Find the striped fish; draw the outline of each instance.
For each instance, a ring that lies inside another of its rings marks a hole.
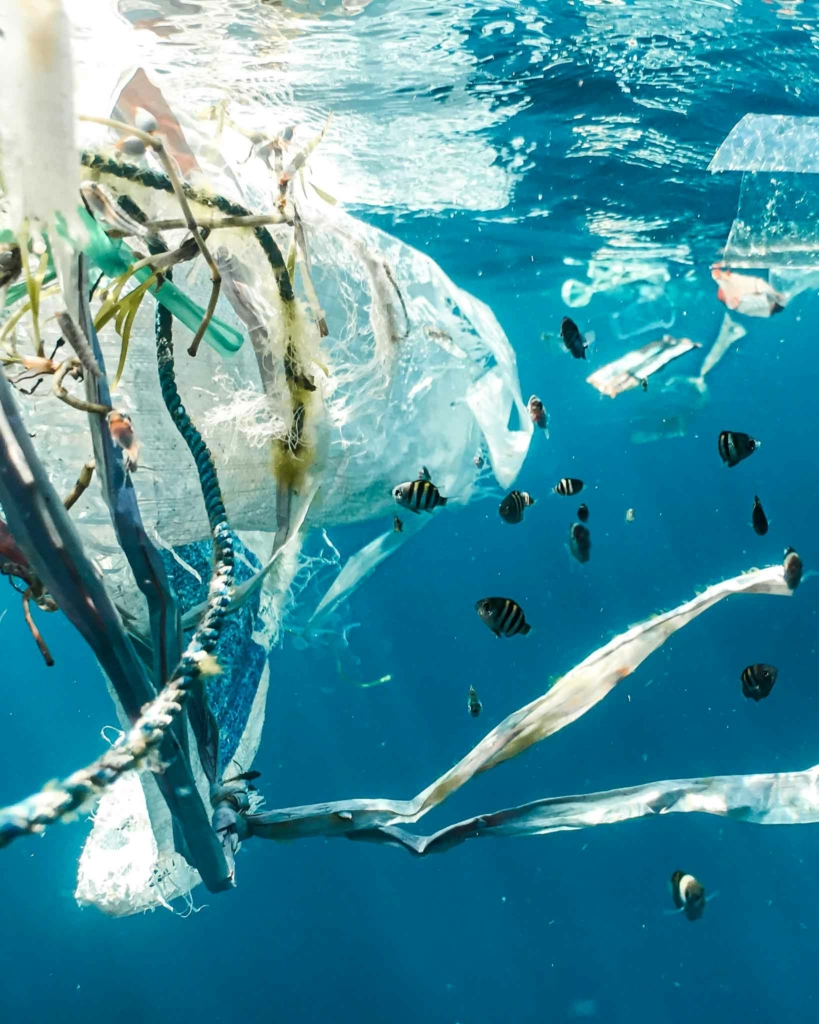
[[[526,492],[521,492],[514,489],[510,494],[506,496],[499,506],[499,514],[503,521],[510,524],[516,524],[522,521],[524,508],[534,504],[534,499]]]
[[[436,486],[427,478],[421,475],[418,479],[400,484],[394,488],[392,494],[397,503],[415,514],[421,511],[431,512],[434,508],[445,506],[448,498],[443,497]],[[421,473],[427,473],[423,469]]]
[[[745,667],[741,675],[743,696],[750,698],[757,702],[769,695],[776,681],[778,674],[778,669],[772,665],[762,664],[756,664]]]
[[[718,443],[718,451],[723,461],[731,468],[750,456],[760,443],[744,432],[723,431],[719,434]]]
[[[512,636],[518,634],[527,635],[532,627],[526,622],[523,611],[516,601],[509,598],[491,597],[482,599],[476,603],[475,607],[481,619],[496,636]]]
[[[579,506],[577,512],[577,516],[581,523],[586,523],[589,518],[589,510],[586,504],[584,503]]]
[[[562,478],[554,488],[554,492],[563,496],[571,496],[577,494],[583,489],[584,485],[582,480],[575,478]]]

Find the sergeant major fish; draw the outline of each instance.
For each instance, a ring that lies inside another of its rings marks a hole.
[[[517,602],[509,598],[495,597],[480,599],[475,606],[481,619],[485,624],[497,637],[504,636],[525,635],[529,633],[531,628],[525,619],[523,611]]]
[[[586,523],[589,518],[589,510],[586,504],[582,503],[578,508],[577,512],[577,516],[581,523]]]
[[[672,897],[675,907],[683,912],[688,920],[693,921],[702,917],[706,904],[705,887],[692,875],[676,870],[671,877],[671,883]]]
[[[746,667],[741,673],[742,689],[744,696],[757,702],[767,697],[770,693],[776,681],[778,674],[778,670],[775,666],[758,663]]]
[[[571,496],[580,492],[584,486],[584,482],[576,478],[562,478],[553,489],[556,494],[564,496]]]
[[[516,524],[522,522],[524,508],[534,504],[534,499],[526,492],[522,492],[514,490],[508,494],[499,505],[499,515],[504,522],[511,524]]]
[[[735,466],[752,455],[760,443],[746,433],[733,431],[723,431],[719,434],[718,443],[718,451],[723,461],[729,468]]]
[[[438,507],[444,507],[447,503],[447,498],[442,496],[436,486],[431,481],[425,468],[422,469],[418,479],[397,485],[391,493],[398,504],[416,514],[423,510],[429,512]]]

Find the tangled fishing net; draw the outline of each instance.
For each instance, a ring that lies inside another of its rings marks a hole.
[[[479,773],[495,767],[581,718],[673,633],[725,597],[739,593],[789,595],[802,577],[799,557],[711,586],[691,601],[618,635],[526,706],[508,716],[456,765],[408,800],[357,799],[265,812],[249,771],[260,742],[270,679],[269,656],[279,637],[309,531],[382,518],[393,509],[392,488],[426,467],[451,504],[466,503],[494,480],[508,488],[524,461],[533,429],[519,390],[514,354],[490,309],[457,288],[431,259],[346,213],[311,175],[310,159],[327,130],[280,124],[265,132],[245,128],[222,104],[193,118],[168,101],[142,68],[130,70],[109,97],[103,89],[75,112],[69,29],[59,0],[10,0],[0,9],[9,53],[2,155],[6,190],[0,212],[0,284],[5,306],[0,326],[0,571],[23,581],[26,618],[48,664],[53,660],[30,609],[65,614],[94,651],[104,671],[123,729],[95,762],[0,812],[0,847],[94,807],[94,825],[80,860],[77,899],[119,916],[170,904],[202,882],[213,892],[233,887],[238,846],[247,838],[347,837],[406,848],[419,856],[482,834],[525,835],[674,810],[706,810],[763,822],[816,820],[815,773],[685,781],[571,798],[555,798],[461,822],[425,838],[404,830]],[[399,533],[386,529],[349,560],[314,611],[306,636],[382,561],[430,520],[418,518]],[[618,395],[694,345],[666,338],[604,368],[596,386]],[[700,382],[736,336],[729,324],[700,370]]]

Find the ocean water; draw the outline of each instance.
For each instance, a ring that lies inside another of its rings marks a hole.
[[[685,423],[684,436],[635,444],[635,422],[666,416],[663,381],[697,372],[703,352],[690,353],[639,388],[610,401],[585,383],[589,372],[668,331],[710,347],[726,314],[711,277],[736,215],[742,175],[709,173],[707,163],[746,113],[819,116],[819,3],[757,0],[662,0],[465,4],[378,0],[358,5],[127,1],[120,11],[198,91],[207,92],[205,53],[247,106],[281,102],[312,117],[334,114],[324,169],[349,211],[427,253],[463,288],[490,305],[514,347],[524,399],[537,392],[550,412],[550,438],[537,432],[516,485],[537,499],[518,527],[499,521],[496,494],[448,509],[368,580],[337,613],[344,624],[356,623],[339,672],[335,650],[297,645],[289,633],[273,653],[265,732],[254,766],[268,809],[359,796],[409,797],[451,766],[491,728],[628,625],[688,600],[700,588],[750,568],[777,563],[792,544],[808,568],[819,564],[814,399],[819,383],[815,330],[819,296],[807,289],[771,319],[734,316],[747,331],[708,377],[709,401]],[[197,912],[183,918],[163,911],[114,920],[74,902],[76,866],[88,825],[77,821],[2,851],[0,1019],[39,1022],[315,1021],[462,1024],[588,1020],[604,1022],[803,1022],[817,1018],[816,825],[762,827],[709,815],[679,814],[526,838],[491,838],[419,860],[392,848],[332,839],[247,843],[237,859],[237,889],[224,895],[193,894]],[[425,833],[462,818],[553,795],[590,792],[664,779],[804,769],[816,763],[816,582],[808,579],[792,598],[733,596],[678,633],[582,719],[457,793],[418,827]],[[0,632],[5,641],[0,807],[89,761],[101,749],[100,728],[115,717],[97,663],[67,621],[57,614],[42,623],[58,665],[44,668],[11,591]],[[617,262],[649,266],[665,280],[651,292],[640,281],[594,295],[586,307],[567,307],[561,287]],[[524,606],[532,634],[497,641],[476,617],[473,603],[492,592],[512,596]],[[719,894],[698,922],[670,914],[669,875],[679,867]],[[752,458],[730,471],[719,460],[716,437],[723,429],[746,431],[763,442]],[[781,672],[770,698],[757,704],[742,697],[740,673],[751,662],[772,662]],[[565,547],[579,499],[590,506],[591,561],[577,565]],[[553,337],[566,314],[596,336],[585,363],[571,358]],[[331,529],[331,538],[345,559],[389,523]],[[674,324],[622,338],[622,322],[673,310]],[[587,486],[578,500],[549,493],[560,476],[580,476]],[[759,538],[749,525],[754,494],[763,500],[771,530]],[[478,720],[465,709],[470,684],[484,705]],[[392,680],[369,689],[355,684],[387,674]]]

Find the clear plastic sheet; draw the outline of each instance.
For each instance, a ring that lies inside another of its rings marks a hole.
[[[757,114],[748,113],[737,123],[723,142],[712,159],[708,168],[712,173],[725,171],[760,172],[786,172],[798,174],[819,174],[819,117]]]
[[[588,377],[586,381],[602,394],[612,398],[626,391],[639,387],[653,375],[672,361],[701,346],[687,338],[677,339],[665,334],[665,336],[625,355],[617,360],[602,367]]]

